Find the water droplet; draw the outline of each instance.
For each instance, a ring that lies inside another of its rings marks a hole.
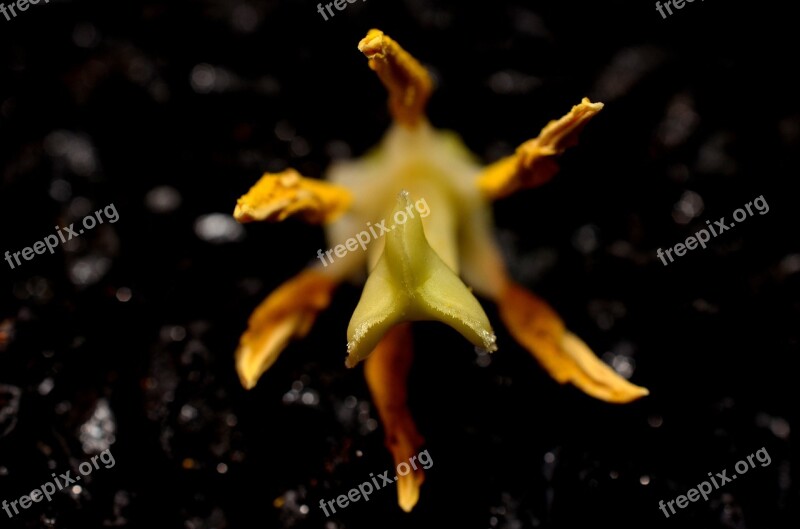
[[[116,292],[116,297],[119,302],[125,303],[129,301],[132,297],[132,293],[130,289],[126,287],[120,287]]]
[[[673,219],[680,224],[687,224],[702,213],[704,209],[704,203],[700,195],[692,191],[685,191],[677,203],[673,206]]]
[[[298,157],[302,157],[306,156],[311,152],[311,148],[307,140],[299,136],[295,136],[291,141],[290,148],[293,156]]]
[[[572,243],[575,248],[584,255],[588,255],[597,249],[598,243],[597,227],[590,225],[584,225],[576,231],[572,238]]]
[[[80,428],[80,438],[84,452],[88,454],[99,453],[110,448],[115,441],[116,424],[115,419],[108,402],[106,399],[99,399],[92,415]]]
[[[11,432],[16,427],[21,395],[21,391],[18,387],[4,384],[0,384],[0,437],[4,436]]]
[[[181,409],[180,414],[180,418],[183,422],[187,422],[197,418],[199,414],[198,410],[194,407],[186,403]]]
[[[238,241],[243,239],[245,234],[243,227],[229,214],[217,213],[212,213],[200,217],[195,221],[194,228],[196,235],[203,240],[215,244],[219,244]]]
[[[770,424],[770,429],[773,434],[777,437],[781,439],[788,440],[790,433],[790,425],[785,419],[781,418],[773,418]]]
[[[153,188],[145,195],[145,204],[147,208],[156,213],[163,214],[176,210],[182,204],[182,197],[179,191],[175,188],[170,186],[165,185]]]
[[[302,393],[301,399],[302,403],[306,405],[314,405],[318,403],[318,397],[315,391],[308,390]]]
[[[74,27],[72,35],[73,42],[78,46],[82,48],[91,48],[97,45],[99,41],[97,29],[94,25],[88,22],[80,22]]]
[[[213,66],[203,63],[195,66],[192,70],[190,78],[191,85],[194,90],[199,93],[208,93],[213,90],[216,80],[216,72]]]
[[[663,419],[661,416],[657,415],[653,415],[649,417],[648,416],[647,422],[648,420],[648,425],[653,428],[657,428],[661,427],[663,423]]]
[[[74,260],[69,267],[69,276],[73,284],[80,286],[87,286],[97,283],[107,272],[110,268],[112,262],[108,258],[95,255],[88,255]]]
[[[231,21],[234,29],[242,33],[252,33],[257,27],[260,21],[259,14],[253,6],[243,3],[234,8]]]
[[[790,254],[785,257],[780,261],[779,266],[780,272],[785,276],[787,276],[800,271],[800,254]]]
[[[352,154],[350,146],[346,142],[339,140],[333,140],[327,144],[325,149],[328,156],[332,159],[337,160],[342,159],[346,159],[351,158]]]
[[[280,120],[282,121],[277,122],[275,127],[274,132],[276,136],[279,140],[289,142],[295,137],[296,131],[294,127],[291,123],[285,120]]]
[[[61,179],[54,179],[51,183],[49,191],[50,197],[57,201],[64,203],[70,199],[72,195],[72,186],[68,181]]]
[[[53,379],[48,377],[41,382],[38,387],[38,391],[40,395],[45,396],[50,393],[54,386],[54,383]]]

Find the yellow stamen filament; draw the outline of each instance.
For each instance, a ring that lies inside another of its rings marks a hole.
[[[373,28],[359,44],[358,48],[369,60],[369,67],[375,71],[389,93],[389,106],[393,119],[404,126],[415,127],[425,115],[425,107],[432,91],[432,83],[429,73],[417,60],[392,39],[379,30]]]
[[[648,389],[631,384],[598,358],[579,338],[566,330],[562,321],[552,308],[544,301],[512,282],[508,282],[498,301],[501,317],[513,337],[531,353],[556,381],[562,384],[571,383],[592,397],[611,403],[626,403],[649,394]]]
[[[254,221],[282,221],[295,214],[311,224],[327,223],[333,221],[348,209],[352,201],[352,196],[346,188],[314,179],[303,177],[295,170],[290,169],[276,174],[267,173],[243,196],[237,202],[234,213],[235,220],[243,223]]]
[[[520,190],[539,186],[550,180],[560,170],[556,160],[566,149],[577,144],[579,135],[584,126],[603,108],[603,103],[593,103],[585,97],[580,104],[574,106],[569,113],[558,120],[553,120],[544,127],[537,138],[527,141],[517,148],[515,153],[488,166],[478,177],[477,185],[486,198],[492,200],[508,196]]]
[[[241,338],[236,354],[236,368],[243,386],[247,389],[253,388],[263,373],[271,367],[290,340],[304,337],[309,331],[318,313],[326,308],[330,303],[333,291],[337,284],[326,275],[309,268],[283,284],[271,293],[253,312],[248,322],[248,328]]]

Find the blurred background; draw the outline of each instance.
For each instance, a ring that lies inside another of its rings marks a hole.
[[[800,119],[794,70],[798,43],[793,16],[769,4],[694,1],[664,20],[651,2],[576,2],[372,0],[351,5],[326,22],[309,0],[113,2],[50,0],[0,22],[0,252],[19,250],[113,202],[120,217],[14,269],[0,261],[0,500],[12,501],[109,447],[116,460],[114,468],[100,468],[49,503],[37,503],[12,520],[0,511],[1,527],[365,528],[369,527],[570,528],[594,526],[758,529],[798,527],[797,381],[800,263],[797,180]],[[553,381],[505,331],[490,301],[483,302],[498,334],[499,352],[483,357],[451,329],[438,324],[417,324],[409,403],[433,461],[416,510],[404,515],[392,487],[326,518],[317,506],[393,466],[360,370],[344,368],[345,329],[361,290],[344,286],[305,340],[293,343],[251,392],[241,389],[232,355],[251,311],[271,290],[309,264],[326,244],[321,230],[298,223],[236,225],[231,216],[235,202],[264,172],[292,167],[318,178],[333,159],[361,156],[389,126],[385,92],[355,46],[372,26],[383,29],[432,70],[438,87],[428,107],[433,125],[457,131],[481,159],[494,162],[586,96],[607,104],[564,158],[554,182],[496,203],[497,234],[515,278],[548,300],[576,333],[621,374],[650,389],[652,395],[628,406],[610,406]],[[773,461],[667,519],[657,507],[764,446]],[[665,267],[655,255],[762,194],[770,208]]]

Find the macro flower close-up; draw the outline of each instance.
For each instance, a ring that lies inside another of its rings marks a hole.
[[[237,370],[243,385],[251,389],[291,340],[309,333],[318,312],[328,307],[333,289],[341,282],[368,273],[363,291],[347,330],[347,367],[366,361],[365,376],[385,429],[386,444],[398,465],[418,452],[423,442],[406,405],[406,379],[413,355],[407,322],[433,320],[448,324],[479,350],[490,353],[499,349],[494,331],[475,294],[495,302],[509,331],[558,383],[572,383],[590,396],[612,403],[625,403],[649,394],[645,388],[632,384],[601,361],[581,339],[569,331],[547,302],[515,283],[508,273],[493,237],[490,204],[511,194],[547,183],[558,171],[557,158],[577,142],[580,131],[604,107],[585,98],[562,117],[547,124],[537,137],[520,145],[514,154],[483,167],[453,133],[435,130],[426,119],[425,108],[432,89],[431,77],[418,61],[384,33],[373,28],[357,46],[387,89],[393,124],[379,145],[363,159],[339,163],[329,169],[326,183],[298,175],[292,168],[280,174],[264,174],[252,189],[238,201],[233,216],[242,223],[258,220],[282,221],[294,215],[326,227],[327,241],[336,249],[318,253],[320,261],[280,286],[255,309],[236,353]],[[398,480],[398,504],[408,512],[416,504],[425,474],[421,468]]]
[[[800,525],[795,360],[800,351],[800,210],[795,182],[800,171],[800,85],[791,68],[799,41],[790,7],[684,0],[642,2],[403,0],[118,0],[0,0],[0,438],[0,529],[426,529],[436,527],[472,529],[796,529]]]

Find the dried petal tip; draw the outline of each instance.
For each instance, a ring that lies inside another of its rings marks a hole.
[[[318,313],[326,308],[330,303],[332,293],[336,285],[328,276],[312,270],[306,270],[283,284],[269,295],[253,312],[248,323],[248,328],[241,338],[236,354],[236,368],[243,386],[247,389],[253,388],[261,376],[276,360],[291,339],[301,338],[308,333]]]
[[[293,215],[298,215],[306,221],[314,224],[331,222],[347,210],[352,200],[350,192],[343,187],[317,180],[303,177],[295,170],[289,169],[281,173],[273,174],[267,173],[243,196],[238,200],[234,213],[235,220],[243,223],[254,221],[282,221]]]
[[[414,127],[424,118],[424,110],[432,90],[432,81],[426,69],[411,55],[392,39],[379,30],[373,28],[359,44],[358,48],[369,60],[369,65],[377,74],[389,93],[389,108],[394,120],[405,126]]]
[[[537,138],[527,141],[517,148],[515,154],[500,160],[487,167],[478,177],[477,185],[485,197],[489,199],[503,198],[523,189],[536,187],[547,182],[557,173],[559,168],[556,159],[568,148],[577,144],[579,134],[583,128],[603,107],[603,103],[593,103],[585,97],[580,104],[574,106],[569,113],[558,120],[553,120],[544,127]]]
[[[407,475],[398,477],[398,504],[404,512],[411,512],[419,500],[421,483],[418,482],[415,474],[409,474]]]
[[[474,345],[490,351],[496,350],[495,337],[485,313],[468,288],[428,244],[419,216],[409,216],[406,223],[393,226],[387,235],[383,253],[368,278],[361,297],[348,326],[348,357],[345,364],[351,368],[369,355],[386,332],[401,321],[438,320],[451,326]],[[400,211],[407,211],[413,207],[408,193],[401,193],[393,215]]]

